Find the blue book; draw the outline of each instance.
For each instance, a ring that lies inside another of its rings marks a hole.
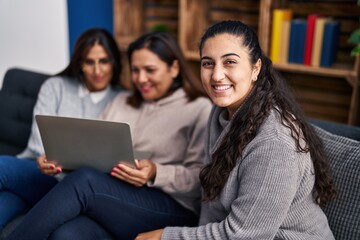
[[[325,24],[324,30],[324,34],[322,47],[322,51],[320,65],[322,67],[331,67],[332,64],[336,62],[337,53],[339,41],[340,31],[340,23],[337,21],[330,21]]]
[[[305,45],[306,31],[307,23],[306,19],[294,19],[292,20],[291,21],[290,30],[289,49],[288,62],[291,63],[303,64],[304,62],[304,53]]]

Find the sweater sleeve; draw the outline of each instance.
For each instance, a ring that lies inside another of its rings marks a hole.
[[[173,196],[182,197],[189,197],[194,198],[194,196],[200,196],[200,191],[199,172],[204,163],[205,155],[204,149],[205,135],[205,130],[211,108],[211,104],[204,104],[204,107],[200,110],[196,119],[194,119],[192,131],[188,134],[188,147],[182,164],[170,164],[166,165],[155,163],[157,168],[156,176],[154,182],[147,184],[149,186],[158,188]]]
[[[234,186],[227,185],[220,198],[235,195],[230,207],[228,211],[228,215],[221,221],[217,222],[214,221],[201,226],[192,228],[174,227],[168,227],[164,229],[162,239],[273,239],[285,217],[297,190],[299,177],[299,169],[294,160],[295,152],[289,145],[277,140],[264,142],[249,150],[241,161],[239,168],[235,168],[232,174],[236,174],[235,178],[237,182],[237,189],[232,189]],[[205,207],[202,211],[202,217],[213,214]]]
[[[53,78],[44,82],[39,92],[37,101],[34,108],[33,119],[30,137],[28,143],[28,148],[36,157],[44,153],[44,151],[39,131],[35,119],[35,115],[39,114],[44,115],[57,115],[57,109],[59,102],[59,96],[61,89],[60,85],[61,78]]]

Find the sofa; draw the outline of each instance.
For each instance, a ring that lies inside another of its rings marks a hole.
[[[315,130],[322,140],[329,162],[337,192],[337,198],[326,205],[323,209],[328,219],[330,227],[334,235],[337,240],[360,240],[360,128],[341,124],[316,120],[310,120],[315,127]]]
[[[338,193],[337,198],[326,206],[323,209],[328,218],[329,223],[334,235],[337,240],[360,240],[360,127],[351,126],[338,123],[309,119],[309,121],[314,127],[323,142]],[[17,154],[25,148],[29,136],[32,119],[32,114],[37,95],[41,85],[49,75],[17,68],[8,70],[5,76],[3,87],[0,91],[0,154]],[[21,216],[7,225],[0,235],[0,239],[3,239],[14,227],[21,220]]]

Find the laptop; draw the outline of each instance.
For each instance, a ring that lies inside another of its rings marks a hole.
[[[35,117],[40,133],[47,159],[53,160],[65,170],[74,170],[81,167],[92,167],[103,172],[110,172],[112,168],[121,161],[134,166],[134,159],[148,159],[152,156],[149,152],[139,152],[133,150],[130,127],[127,123],[84,119],[68,117],[37,115]]]

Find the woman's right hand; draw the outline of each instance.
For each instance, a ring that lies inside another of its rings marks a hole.
[[[54,161],[48,161],[45,155],[42,155],[38,157],[37,160],[38,167],[42,173],[47,175],[52,176],[56,175],[58,173],[62,172],[62,168],[61,167],[56,165]]]
[[[135,160],[135,169],[133,166],[129,166],[125,163],[120,163],[113,168],[111,173],[110,174],[114,177],[122,180],[134,185],[135,186],[140,187],[144,185],[148,182],[150,181],[154,181],[156,174],[156,165],[152,161],[147,159],[142,159],[144,160]]]

